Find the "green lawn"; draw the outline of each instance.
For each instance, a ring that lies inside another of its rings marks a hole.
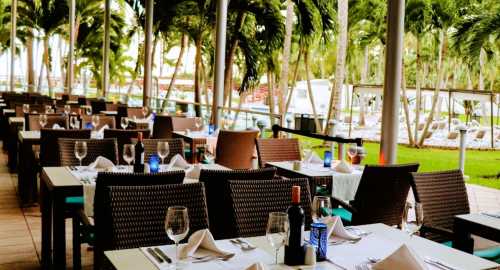
[[[500,173],[500,151],[487,151],[467,150],[466,155],[465,170],[465,174],[470,177],[467,183],[471,183],[494,188],[500,189],[500,179],[493,177]],[[400,145],[398,148],[398,163],[405,163],[416,162],[420,164],[419,171],[423,172],[453,169],[458,168],[458,150],[448,150],[427,148],[421,149],[412,148],[407,146]],[[365,148],[368,153],[366,160],[362,163],[369,164],[374,164],[378,163],[379,143],[365,143]],[[317,153],[322,156],[326,148],[322,147],[322,141],[307,138],[307,140],[312,142]],[[300,140],[306,140],[303,136]]]

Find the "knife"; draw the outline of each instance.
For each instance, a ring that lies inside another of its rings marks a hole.
[[[172,261],[160,248],[156,247],[155,246],[154,251],[168,263],[172,263]]]
[[[146,249],[149,254],[160,264],[164,262],[164,261],[159,255],[154,252],[152,248],[148,248]]]

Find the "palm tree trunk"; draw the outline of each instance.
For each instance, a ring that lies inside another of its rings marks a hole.
[[[211,111],[209,106],[210,104],[208,90],[208,83],[207,79],[205,66],[203,61],[201,61],[200,65],[201,69],[201,73],[203,84],[203,88],[205,99],[205,103],[207,111],[207,114],[211,113],[209,112]]]
[[[184,55],[185,49],[187,45],[188,39],[187,35],[183,34],[182,33],[181,40],[181,45],[179,54],[174,71],[174,72],[170,81],[166,96],[164,101],[163,102],[162,107],[163,111],[168,105],[168,101],[170,98],[178,73],[179,70],[182,63],[182,60]]]
[[[293,93],[297,79],[298,75],[298,70],[301,56],[303,52],[302,45],[299,44],[299,50],[295,67],[291,84],[290,91],[288,94],[288,96],[285,109],[285,113],[288,112],[289,107],[293,96]]]
[[[368,81],[369,67],[369,47],[365,46],[364,50],[363,63],[363,67],[361,71],[361,83],[365,85]],[[360,127],[365,125],[365,109],[366,111],[365,104],[365,98],[364,93],[360,92],[359,95],[360,108],[359,121],[358,119]]]
[[[34,62],[33,41],[32,32],[33,32],[30,28],[29,33],[26,41],[27,55],[27,69],[28,75],[27,73],[28,81],[28,91],[29,93],[33,93],[35,89],[35,79]]]
[[[194,95],[194,100],[197,104],[201,103],[201,99],[200,80],[200,72],[201,58],[202,40],[201,33],[200,35],[196,37],[195,43],[196,47],[195,64],[195,70]],[[195,105],[195,112],[197,117],[201,117],[201,106],[199,105]]]
[[[41,60],[38,79],[37,86],[37,92],[40,93],[42,92],[42,85],[43,75],[45,64],[44,58],[45,54],[45,51]]]
[[[347,48],[348,38],[347,34],[348,32],[348,0],[338,0],[338,20],[339,30],[337,48],[337,54],[335,76],[335,81],[333,90],[332,90],[327,118],[325,125],[328,127],[329,120],[333,118],[339,120],[340,120],[342,93],[345,76]],[[325,135],[329,132],[328,128],[325,128]]]
[[[322,131],[322,128],[319,122],[314,99],[312,88],[310,80],[309,66],[308,55],[308,48],[306,48],[304,52],[304,61],[306,76],[308,93],[311,104],[314,119],[316,127],[316,132],[318,132],[318,133]]]
[[[137,78],[139,75],[142,61],[143,57],[142,58],[144,48],[143,43],[141,43],[138,45],[138,49],[136,63],[129,87],[127,91],[126,99],[125,100],[125,104],[128,104],[128,102],[132,93],[134,85],[135,85]]]
[[[63,87],[65,87],[67,85],[66,66],[64,62],[63,43],[63,41],[62,36],[59,36],[58,39],[58,46],[59,58],[60,78],[62,82]],[[63,91],[66,92],[66,91],[67,90]]]
[[[415,111],[416,113],[415,118],[414,141],[417,142],[418,140],[418,128],[420,120],[421,98],[421,91],[420,87],[421,79],[420,74],[421,70],[421,66],[420,45],[420,39],[421,38],[417,37],[416,42],[416,66],[417,64],[416,73],[416,107]],[[421,136],[425,137],[424,135]]]
[[[419,147],[423,146],[424,141],[427,133],[430,126],[433,121],[438,101],[440,91],[442,87],[444,74],[445,74],[444,60],[446,56],[447,44],[445,29],[443,29],[440,34],[440,40],[438,62],[437,72],[437,76],[435,85],[435,89],[432,101],[431,111],[430,112],[424,127],[422,134],[418,143]]]
[[[46,70],[47,79],[49,94],[49,96],[52,96],[53,86],[53,84],[51,76],[51,70],[50,57],[50,53],[49,36],[45,36],[43,41],[44,43],[44,59]]]
[[[288,94],[288,78],[289,68],[290,52],[292,35],[293,17],[294,16],[293,11],[293,3],[291,0],[287,0],[287,9],[285,25],[285,37],[283,50],[282,63],[282,68],[280,80],[280,85],[281,93],[279,97],[279,102],[280,106],[279,108],[281,117],[281,121],[280,125],[284,126],[285,122],[285,116],[287,111],[285,109],[285,101],[284,101]]]
[[[414,145],[414,140],[412,134],[410,116],[409,110],[409,106],[406,91],[406,84],[404,60],[403,59],[402,68],[402,75],[401,79],[402,81],[401,85],[402,95],[403,107],[405,115],[405,121],[406,125],[409,144],[410,145]]]
[[[478,86],[478,90],[485,90],[484,81],[484,77],[485,59],[486,55],[484,49],[481,48],[480,50],[479,61],[479,66],[480,64],[479,71]],[[486,120],[487,111],[487,107],[486,102],[482,101],[480,101],[482,116],[483,116],[483,120]]]
[[[224,96],[223,103],[225,106],[229,98],[230,92],[232,89],[232,70],[237,47],[238,47],[238,40],[235,36],[229,44],[229,50],[226,56],[225,62],[224,83]],[[246,16],[246,14],[242,11],[238,13],[237,18],[235,24],[235,31],[240,31]]]
[[[272,116],[275,112],[275,99],[274,88],[273,77],[272,72],[271,72],[268,67],[267,74],[268,94],[268,98],[269,108],[270,116],[269,114],[271,126],[274,125],[274,120]]]

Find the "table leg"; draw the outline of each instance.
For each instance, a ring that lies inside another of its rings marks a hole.
[[[40,186],[40,190],[41,202],[40,206],[42,218],[41,216],[41,220],[42,224],[41,225],[41,269],[46,270],[50,269],[52,264],[52,204],[52,200],[51,195],[45,183],[43,181]]]
[[[65,220],[65,208],[64,195],[55,193],[53,199],[53,253],[54,269],[66,269],[66,243]]]
[[[473,253],[474,245],[474,241],[471,236],[471,233],[469,232],[467,223],[460,219],[455,218],[454,220],[453,235],[453,248],[455,248],[471,254]]]

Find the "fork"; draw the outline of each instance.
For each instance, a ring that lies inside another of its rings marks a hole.
[[[368,265],[368,264],[363,263],[361,264],[355,265],[355,269],[358,270],[370,270],[369,266]]]
[[[197,260],[192,263],[198,263],[209,262],[215,260],[219,260],[226,261],[234,257],[236,255],[234,254],[228,254],[226,255],[215,256],[211,255],[204,256],[198,257],[192,256],[190,257],[194,259]]]

